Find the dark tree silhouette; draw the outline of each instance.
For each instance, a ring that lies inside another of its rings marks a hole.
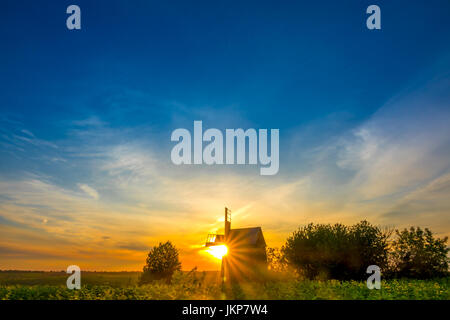
[[[178,251],[173,244],[169,241],[165,242],[166,243],[161,243],[157,246],[152,248],[149,253],[146,260],[146,264],[143,269],[143,272],[140,278],[140,284],[143,284],[151,282],[155,280],[165,280],[166,282],[170,282],[174,272],[181,270],[181,264],[179,260],[179,255]]]
[[[350,279],[363,279],[367,277],[366,270],[369,265],[376,265],[383,269],[387,265],[389,232],[384,232],[379,228],[372,225],[366,221],[363,221],[351,227],[340,224],[331,225],[329,224],[310,224],[297,230],[287,239],[286,243],[282,248],[282,254],[290,266],[301,276],[312,279],[317,278]]]
[[[450,251],[446,244],[448,237],[442,239],[434,237],[432,232],[426,228],[423,230],[419,227],[416,228],[412,227],[409,230],[405,229],[401,231],[396,230],[396,238],[393,242],[392,247],[392,266],[394,275],[400,277],[421,278],[423,279],[444,276],[448,275],[448,260],[447,253]]]

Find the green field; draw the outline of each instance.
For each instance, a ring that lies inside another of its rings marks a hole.
[[[233,286],[222,292],[217,273],[213,272],[177,273],[170,285],[156,282],[150,285],[137,286],[138,272],[82,272],[82,288],[78,290],[68,290],[65,285],[67,275],[63,272],[0,272],[0,300],[32,299],[36,300],[71,299],[84,300],[99,299],[103,300],[128,299],[153,299],[157,300],[176,299],[287,299],[302,300],[331,299],[335,300],[344,299],[356,300],[377,299],[414,299],[418,300],[429,299],[450,300],[450,278],[431,280],[382,280],[382,290],[371,290],[367,289],[365,282],[347,281],[309,281],[299,280],[271,281],[264,283],[247,283]]]

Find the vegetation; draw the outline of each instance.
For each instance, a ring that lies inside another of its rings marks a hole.
[[[289,266],[286,260],[286,256],[282,253],[280,249],[267,247],[266,249],[266,253],[268,266],[268,270],[272,273],[287,273],[289,269]]]
[[[373,300],[384,299],[436,299],[446,300],[450,299],[450,278],[443,278],[431,280],[399,279],[383,280],[381,290],[368,290],[365,281],[339,281],[335,280],[319,281],[292,279],[286,280],[268,281],[264,283],[244,283],[234,286],[225,292],[221,292],[221,286],[218,280],[218,273],[196,272],[182,272],[176,271],[173,276],[170,285],[162,280],[139,286],[135,282],[129,286],[93,285],[82,281],[82,288],[78,290],[68,290],[65,285],[4,285],[2,280],[5,273],[0,272],[0,300],[6,299],[33,300],[41,299],[50,300],[72,299],[77,300],[102,300],[131,299],[135,300],[150,299],[164,300],[175,299],[280,299],[284,300],[347,299]],[[119,280],[111,282],[118,283],[123,282],[123,274],[117,273]],[[39,274],[44,283],[49,273]],[[94,273],[101,279],[102,273]],[[109,272],[108,276],[111,280],[113,275]],[[93,272],[90,279],[93,280],[94,274]]]
[[[296,231],[287,240],[281,251],[283,257],[287,264],[291,267],[300,275],[309,279],[361,279],[367,278],[366,270],[369,265],[376,265],[383,269],[387,265],[388,257],[388,242],[389,234],[372,225],[365,220],[351,227],[340,224],[311,224]]]
[[[65,285],[69,275],[64,271],[53,272],[35,271],[0,271],[0,286],[58,286]],[[114,287],[124,287],[135,286],[138,282],[141,272],[96,272],[82,271],[82,285],[93,286],[99,286],[104,285]]]
[[[430,230],[426,228],[424,229],[411,227],[409,231],[405,229],[401,232],[396,230],[397,238],[393,241],[392,250],[392,264],[391,268],[394,275],[404,277],[425,279],[434,277],[445,276],[448,274],[448,255],[449,249],[446,245],[448,238],[446,237],[442,239],[435,238]]]
[[[159,245],[151,249],[146,260],[146,264],[143,269],[143,272],[140,279],[140,284],[145,284],[157,280],[164,280],[169,283],[175,271],[181,271],[181,264],[179,260],[179,255],[178,251],[173,244],[169,241],[168,241],[164,243],[159,243]]]
[[[442,239],[436,238],[430,230],[411,227],[410,230],[395,231],[394,239],[391,239],[392,231],[384,230],[372,225],[365,220],[355,225],[348,227],[341,224],[310,224],[299,229],[290,236],[281,250],[273,249],[268,249],[269,269],[280,272],[293,269],[297,275],[305,279],[361,280],[367,278],[366,268],[371,265],[377,265],[382,271],[384,278],[405,278],[428,279],[448,276],[448,258],[447,237]]]
[[[428,229],[412,228],[400,231],[396,230],[392,240],[390,231],[382,230],[365,221],[352,226],[321,224],[311,224],[298,230],[291,235],[281,249],[267,248],[267,255],[269,269],[261,281],[249,281],[222,286],[218,272],[182,272],[177,249],[168,241],[151,249],[142,272],[82,272],[82,288],[78,290],[68,290],[65,284],[67,277],[66,272],[32,272],[0,271],[0,300],[7,299],[153,299],[353,299],[450,299],[450,279],[448,271],[448,257],[447,238],[439,239]],[[370,265],[378,265],[382,271],[381,290],[368,290],[366,283],[367,275],[366,268]]]

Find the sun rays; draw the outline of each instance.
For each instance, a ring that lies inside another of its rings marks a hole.
[[[206,250],[209,254],[218,259],[221,259],[228,254],[228,249],[226,245],[219,245],[217,246],[212,246],[207,248]]]

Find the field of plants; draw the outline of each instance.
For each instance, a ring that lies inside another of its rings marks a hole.
[[[62,272],[0,272],[0,300],[30,299],[35,300],[42,299],[46,300],[63,299],[89,300],[94,299],[108,300],[123,299],[153,299],[158,300],[181,299],[287,299],[304,300],[327,299],[373,300],[382,299],[414,299],[418,300],[429,299],[450,300],[450,278],[444,278],[433,280],[413,280],[407,279],[382,281],[381,290],[369,290],[364,282],[331,280],[325,281],[299,280],[277,280],[260,283],[254,282],[231,286],[223,292],[216,273],[212,272],[178,272],[174,275],[171,285],[160,282],[137,286],[138,272],[87,272],[82,274],[82,288],[78,290],[68,290],[65,285],[67,275]]]

